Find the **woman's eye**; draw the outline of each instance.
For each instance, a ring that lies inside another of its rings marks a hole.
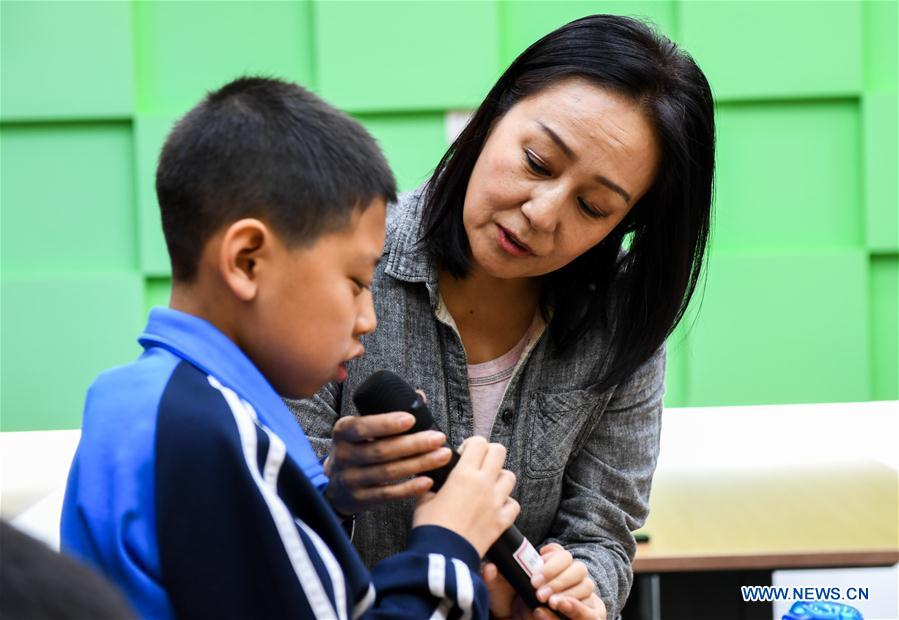
[[[539,164],[536,159],[533,155],[528,149],[524,151],[528,165],[532,171],[542,176],[549,176],[549,171],[544,167]]]
[[[577,199],[578,205],[583,212],[590,217],[595,218],[604,217],[606,213],[592,206],[581,198],[579,196]]]

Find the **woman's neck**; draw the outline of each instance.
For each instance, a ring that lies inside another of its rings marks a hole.
[[[438,283],[442,298],[460,333],[470,363],[479,363],[495,359],[514,347],[530,326],[539,303],[540,283],[537,278],[515,279],[502,279],[493,277],[474,267],[466,278],[455,278],[443,270],[438,273]]]

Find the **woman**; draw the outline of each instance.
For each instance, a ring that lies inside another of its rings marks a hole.
[[[366,355],[348,365],[346,382],[329,386],[313,399],[292,406],[320,454],[329,454],[332,503],[346,515],[377,504],[378,508],[358,516],[354,540],[369,563],[400,549],[411,522],[411,502],[383,502],[425,493],[430,481],[414,475],[447,461],[440,434],[386,438],[400,428],[398,413],[375,424],[353,417],[352,392],[374,369],[389,368],[426,393],[435,419],[454,447],[471,434],[482,434],[509,447],[507,467],[517,474],[516,496],[523,508],[517,526],[537,547],[556,542],[587,568],[609,618],[617,618],[630,590],[635,543],[631,532],[643,525],[658,448],[664,372],[664,342],[683,315],[699,277],[709,230],[714,159],[713,100],[705,77],[689,56],[636,20],[598,14],[574,21],[542,38],[521,54],[500,78],[423,188],[401,198],[389,218],[384,254],[371,286],[380,327],[364,340]],[[580,586],[567,590],[586,600],[588,593]]]

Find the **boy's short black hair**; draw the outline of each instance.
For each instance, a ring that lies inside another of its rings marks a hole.
[[[174,280],[193,281],[205,243],[224,225],[245,217],[257,217],[268,223],[287,244],[304,245],[347,224],[354,208],[364,208],[377,197],[389,202],[396,199],[396,181],[376,142],[359,123],[300,86],[275,79],[244,76],[209,94],[177,123],[169,135],[162,150],[156,176],[156,188]]]
[[[3,554],[0,569],[0,619],[75,619],[79,618],[125,620],[137,617],[126,602],[124,596],[105,578],[87,566],[65,555],[55,552],[41,542],[22,532],[0,519],[0,548]]]

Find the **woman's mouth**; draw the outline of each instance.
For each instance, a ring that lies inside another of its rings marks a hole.
[[[509,231],[497,223],[497,239],[501,248],[509,254],[516,257],[526,257],[534,254],[529,247],[523,243]]]

